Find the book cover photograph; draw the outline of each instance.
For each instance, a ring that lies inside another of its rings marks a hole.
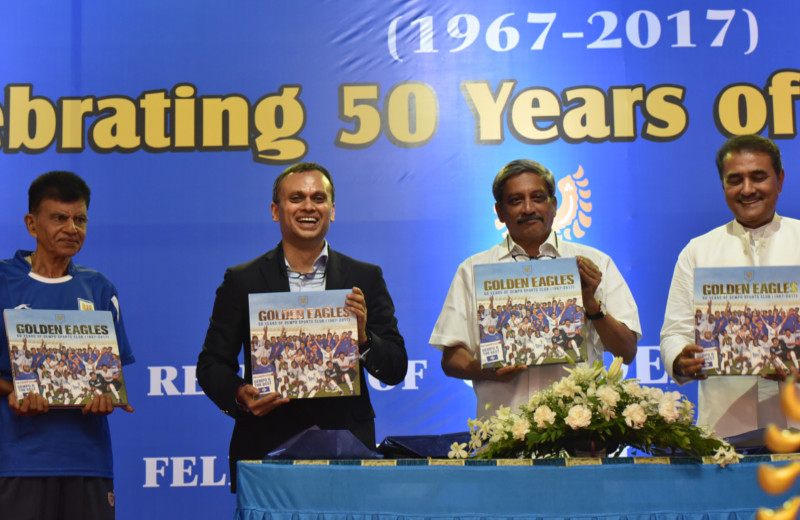
[[[779,371],[790,373],[792,368],[800,369],[800,353],[798,347],[798,319],[800,266],[765,266],[753,267],[694,268],[695,343],[703,348],[704,367],[702,372],[711,376],[773,374]]]
[[[476,296],[480,345],[480,360],[482,368],[527,365],[533,366],[584,361],[588,358],[583,334],[584,316],[579,274],[575,257],[554,259],[474,265],[473,270]]]
[[[17,398],[21,401],[30,391],[42,395],[52,407],[81,407],[92,401],[96,395],[110,394],[114,406],[125,406],[128,402],[113,317],[110,311],[6,309],[4,313],[14,387]]]
[[[356,317],[344,304],[350,289],[322,291],[249,294],[251,341],[250,350],[253,384],[263,394],[276,392],[291,399],[301,399],[360,395],[360,376]]]

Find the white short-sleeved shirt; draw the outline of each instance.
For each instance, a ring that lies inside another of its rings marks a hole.
[[[526,253],[508,237],[492,248],[467,259],[459,266],[429,341],[437,350],[463,345],[477,358],[480,341],[478,335],[477,305],[475,296],[473,270],[473,265],[514,261],[513,255]],[[626,282],[609,256],[589,246],[557,240],[554,232],[540,248],[540,253],[560,257],[570,257],[583,256],[595,263],[602,272],[603,277],[595,295],[607,312],[641,337],[641,330],[637,307]],[[515,411],[521,404],[526,404],[530,396],[537,391],[545,388],[552,382],[566,375],[562,365],[544,365],[531,367],[509,382],[501,382],[485,380],[473,381],[473,388],[477,397],[477,417],[487,416],[500,405],[509,406]],[[603,346],[593,325],[589,321],[583,330],[587,343],[589,363],[602,358]],[[485,408],[487,404],[491,405],[489,412]]]

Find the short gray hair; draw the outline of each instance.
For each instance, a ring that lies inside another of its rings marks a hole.
[[[523,173],[533,173],[543,179],[547,187],[549,197],[555,198],[555,182],[552,172],[541,164],[533,160],[527,159],[517,159],[505,165],[496,176],[493,182],[492,189],[493,195],[495,200],[498,204],[502,204],[503,192],[505,184],[509,179]]]

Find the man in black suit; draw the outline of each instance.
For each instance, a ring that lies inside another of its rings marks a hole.
[[[259,459],[286,440],[309,427],[316,425],[323,429],[349,429],[369,448],[375,447],[374,411],[370,403],[364,370],[385,384],[396,385],[404,379],[408,363],[403,339],[398,330],[392,302],[379,267],[352,259],[331,249],[324,238],[335,215],[335,192],[329,172],[316,163],[300,163],[285,170],[276,180],[273,187],[272,217],[280,226],[282,239],[276,248],[249,262],[229,268],[217,292],[210,323],[197,366],[197,379],[204,391],[221,410],[236,419],[230,446],[231,490],[235,493],[235,463],[243,459]],[[250,353],[244,354],[245,378],[239,376],[239,353],[251,345],[247,295],[257,293],[351,288],[345,304],[357,318],[358,348],[361,361],[360,396],[286,400],[278,392],[261,396],[253,385]]]

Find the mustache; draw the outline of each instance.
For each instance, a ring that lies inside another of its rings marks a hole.
[[[524,215],[520,216],[517,220],[517,224],[520,224],[531,221],[542,221],[544,220],[542,216],[534,213],[526,215]]]

